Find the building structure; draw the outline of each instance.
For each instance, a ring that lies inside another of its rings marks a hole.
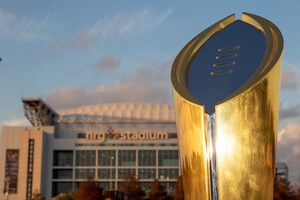
[[[289,170],[287,164],[283,162],[278,162],[277,164],[276,162],[275,173],[275,181],[277,181],[281,178],[285,179],[288,183],[289,179]]]
[[[29,127],[2,127],[0,174],[0,199],[4,199],[5,195],[9,195],[9,199],[29,199],[35,191],[41,192],[49,199],[61,193],[76,189],[82,181],[89,177],[95,179],[103,189],[117,189],[128,172],[136,175],[145,190],[149,191],[153,179],[159,179],[168,191],[172,192],[175,188],[175,183],[180,172],[176,128],[173,109],[171,105],[144,103],[128,103],[106,104],[87,106],[57,112],[39,98],[32,99],[22,99],[24,107],[24,113],[33,126]]]

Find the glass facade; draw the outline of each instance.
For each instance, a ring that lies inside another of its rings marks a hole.
[[[136,150],[121,150],[123,151],[118,151],[118,165],[121,166],[136,166]]]
[[[95,169],[76,169],[75,172],[75,179],[85,179],[90,178],[95,179]]]
[[[94,150],[77,150],[76,153],[76,166],[95,166],[96,160],[96,151]]]
[[[114,150],[99,150],[98,153],[98,166],[115,166],[116,164],[116,151]]]
[[[98,182],[99,187],[100,187],[104,189],[111,189],[109,188],[114,189],[115,189],[115,183],[113,182]]]
[[[136,169],[118,169],[118,179],[125,179],[126,175],[130,173],[130,174],[135,175],[136,173]]]
[[[73,166],[73,151],[54,151],[53,164],[55,166]]]
[[[72,169],[54,169],[53,172],[53,179],[72,179]]]
[[[153,179],[153,181],[156,177],[156,169],[138,169],[138,179]]]
[[[156,166],[156,151],[154,150],[139,150],[138,153],[138,165],[141,166]]]
[[[178,150],[159,150],[158,153],[158,165],[161,166],[178,166],[179,164],[179,159]]]
[[[138,149],[134,150],[130,149],[105,149],[65,151],[54,151],[53,164],[53,196],[57,195],[62,192],[67,192],[72,189],[75,190],[79,187],[82,181],[90,177],[98,182],[99,186],[105,189],[116,188],[118,184],[122,183],[128,173],[132,174],[141,180],[141,184],[147,194],[151,188],[151,182],[155,179],[159,179],[169,194],[172,194],[175,187],[175,183],[179,173],[179,157],[177,147],[174,147],[166,145],[166,147],[159,146],[155,146],[150,149],[145,149],[150,147],[143,147],[144,149]]]
[[[55,196],[62,193],[67,193],[71,190],[73,189],[73,183],[71,182],[53,182],[52,187],[52,196]]]
[[[159,169],[158,171],[158,175],[159,179],[167,179],[165,180],[173,179],[177,179],[179,174],[178,173],[178,169]]]
[[[98,179],[114,179],[116,178],[115,174],[116,176],[116,172],[115,169],[98,169]]]

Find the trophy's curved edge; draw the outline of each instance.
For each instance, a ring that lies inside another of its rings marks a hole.
[[[229,101],[252,87],[262,79],[272,69],[281,58],[283,50],[284,43],[282,35],[280,31],[277,26],[268,20],[264,18],[257,15],[252,14],[243,12],[242,15],[242,19],[243,21],[252,25],[258,28],[264,35],[266,39],[266,50],[263,58],[258,68],[254,74],[250,78],[246,83],[233,93],[222,101],[218,103],[215,107],[217,107],[225,102]]]
[[[235,21],[235,14],[233,14],[217,22],[200,33],[196,36],[179,52],[174,61],[171,70],[171,81],[173,89],[177,91],[177,93],[192,103],[196,105],[205,106],[192,96],[187,87],[187,75],[189,67],[195,56],[200,49],[205,43],[208,40],[214,35],[221,30]]]
[[[199,199],[212,200],[211,187],[210,157],[210,133],[208,125],[208,120],[209,118],[204,111],[204,106],[199,106],[192,103],[182,97],[173,89],[174,110],[175,110],[177,133],[182,174],[185,199]]]
[[[210,138],[209,115],[205,113],[205,109],[204,105],[193,97],[190,93],[187,87],[187,73],[191,63],[197,53],[204,44],[208,40],[215,34],[227,26],[235,21],[235,15],[233,14],[219,21],[203,31],[195,37],[181,50],[175,59],[171,71],[171,80],[173,92],[173,97],[177,128],[181,167],[182,169],[185,197],[187,199],[203,199],[210,200],[212,199],[211,176],[211,161]]]
[[[249,14],[243,14],[243,18],[246,22],[256,26],[267,33],[266,38],[267,42],[269,42],[265,56],[258,69],[245,85],[221,103],[215,106],[216,134],[216,145],[218,184],[218,196],[219,200],[234,199],[247,199],[270,200],[273,198],[273,190],[275,167],[276,153],[277,127],[279,111],[280,78],[281,72],[281,65],[283,46],[283,38],[278,28],[271,22],[255,15]]]

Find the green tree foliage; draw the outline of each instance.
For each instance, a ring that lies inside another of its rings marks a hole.
[[[89,178],[87,180],[83,182],[77,190],[76,195],[76,200],[102,200],[104,199],[103,194],[102,196],[103,191],[93,179]]]
[[[128,200],[142,200],[145,195],[145,193],[142,188],[140,183],[138,181],[134,175],[129,172],[128,172],[123,182],[122,184],[121,182],[119,189],[124,192],[125,195],[127,196]]]
[[[274,185],[274,189],[273,200],[300,200],[300,195],[297,191],[300,189],[298,188],[296,188],[291,185],[289,181],[288,183],[285,179],[281,178],[277,181],[275,181]]]
[[[173,198],[167,195],[167,192],[166,192],[164,187],[160,184],[158,180],[157,179],[153,181],[151,185],[151,189],[149,193],[149,200],[172,200]]]
[[[176,183],[176,187],[174,200],[184,200],[184,197],[183,184],[182,176],[178,176],[177,182]]]
[[[75,200],[76,198],[76,192],[74,191],[70,191],[66,194],[62,193],[55,197],[56,199],[57,200]]]

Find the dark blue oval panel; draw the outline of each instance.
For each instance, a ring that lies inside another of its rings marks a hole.
[[[260,30],[253,26],[240,20],[237,20],[216,34],[205,43],[195,57],[190,67],[188,74],[188,88],[191,94],[199,101],[205,105],[205,112],[211,114],[215,112],[215,105],[219,103],[238,89],[251,77],[258,67],[262,60],[266,49],[266,43],[264,35]]]

